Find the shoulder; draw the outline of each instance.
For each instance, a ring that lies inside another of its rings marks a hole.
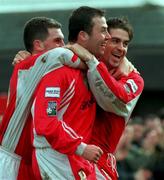
[[[129,75],[124,77],[124,78],[128,80],[128,79],[132,79],[139,82],[144,83],[144,80],[140,73],[132,71]]]
[[[52,49],[48,51],[43,55],[48,56],[46,57],[51,59],[54,58],[52,59],[57,58],[61,58],[59,57],[66,58],[72,58],[72,57],[74,54],[72,51],[66,48],[62,47],[60,47]]]
[[[59,67],[54,69],[55,70],[52,70],[45,74],[42,79],[47,80],[51,80],[56,81],[54,80],[64,81],[68,79],[75,78],[80,74],[81,74],[81,71],[78,69],[76,69],[63,65]]]

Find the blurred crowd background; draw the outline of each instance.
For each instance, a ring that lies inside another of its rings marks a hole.
[[[116,153],[117,165],[118,172],[121,180],[160,180],[164,179],[164,107],[156,114],[148,114],[143,117],[137,116],[132,117],[124,132],[120,141],[118,145]]]
[[[6,107],[8,86],[13,67],[11,64],[15,55],[19,50],[24,49],[22,36],[23,32],[23,28],[26,21],[35,16],[44,16],[53,18],[62,23],[62,30],[65,36],[65,43],[67,42],[68,28],[67,30],[69,16],[72,10],[82,5],[86,5],[103,9],[106,11],[106,17],[123,16],[128,17],[134,28],[134,38],[129,48],[128,58],[135,66],[141,74],[145,82],[145,87],[140,99],[134,111],[120,142],[116,152],[117,164],[120,177],[119,180],[131,180],[135,179],[142,180],[146,179],[155,180],[164,179],[164,79],[164,8],[164,2],[160,0],[100,0],[45,0],[41,2],[38,0],[0,0],[0,120],[2,117]]]

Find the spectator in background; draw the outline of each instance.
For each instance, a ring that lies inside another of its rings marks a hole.
[[[159,118],[160,118],[163,129],[164,129],[164,107],[163,107],[159,109],[157,113]]]
[[[144,119],[145,123],[145,133],[148,134],[146,133],[152,130],[155,133],[150,133],[153,134],[155,135],[156,134],[158,140],[161,146],[164,146],[163,129],[162,122],[159,116],[157,115],[159,114],[148,114],[147,117],[146,115]]]
[[[147,114],[144,118],[144,122],[146,130],[154,129],[158,129],[161,125],[160,119],[157,114]]]
[[[123,135],[121,138],[117,148],[116,154],[117,164],[119,175],[119,179],[122,180],[147,180],[151,178],[152,177],[152,173],[150,170],[144,169],[145,165],[147,165],[147,162],[143,152],[141,151],[136,151],[136,153],[135,154],[132,150],[133,144],[132,144],[134,129],[133,130],[133,125],[128,125],[125,130]]]
[[[144,126],[146,125],[143,125],[144,129],[142,137],[140,139],[141,141],[140,146],[137,146],[132,143],[129,145],[129,149],[128,150],[127,155],[124,159],[122,158],[122,160],[118,157],[122,157],[123,157],[122,148],[121,149],[119,155],[120,156],[115,156],[119,158],[118,163],[118,171],[120,171],[120,178],[121,180],[126,177],[127,180],[129,176],[129,179],[134,180],[132,179],[138,180],[143,179],[158,180],[162,180],[164,176],[164,168],[163,170],[164,164],[164,149],[163,145],[164,145],[163,141],[164,133],[162,126],[159,123],[159,126],[155,125],[160,121],[156,120],[152,123],[150,123],[151,125],[149,129]],[[148,114],[147,117],[157,117],[157,115],[152,115],[154,116]],[[130,125],[134,128],[133,125],[132,120]],[[124,143],[125,145],[125,142],[121,140],[120,144]],[[118,150],[119,152],[119,148],[121,145],[118,146]]]
[[[146,120],[146,130],[144,134],[143,139],[142,148],[143,152],[147,158],[147,160],[143,167],[143,170],[146,172],[150,172],[151,174],[151,178],[154,180],[162,180],[164,177],[164,130],[162,126],[162,122],[158,116],[159,115],[153,114],[148,114]]]
[[[125,129],[125,130],[122,136],[118,145],[116,153],[117,165],[119,175],[119,179],[122,180],[145,180],[145,173],[141,168],[141,163],[144,161],[142,154],[137,154],[139,155],[134,157],[134,154],[131,154],[131,149],[134,132],[134,129],[132,125],[128,125]],[[136,163],[138,163],[138,158],[140,158],[140,163],[136,168]]]
[[[164,151],[163,142],[163,138],[160,137],[164,137],[164,133],[163,129],[162,131],[159,135],[159,132],[155,129],[152,130],[147,130],[149,131],[145,132],[145,136],[143,138],[143,147],[142,145],[143,154],[144,154],[146,158],[144,162],[145,162],[143,166],[142,167],[143,171],[148,174],[148,173],[151,174],[151,179],[156,180],[162,180],[164,177]]]
[[[139,169],[140,169],[142,165],[145,160],[145,156],[141,147],[142,147],[142,142],[143,134],[145,130],[143,118],[138,116],[134,117],[132,117],[130,122],[130,126],[132,126],[134,131],[133,136],[127,157],[126,156],[126,160],[128,164],[131,169],[131,173],[132,171],[134,175]]]
[[[134,144],[136,148],[140,148],[141,146],[143,134],[145,129],[144,122],[143,118],[138,116],[134,117],[133,117],[130,122],[131,126],[132,125],[134,129],[134,134],[132,142],[133,146]]]
[[[142,138],[142,148],[144,153],[149,156],[150,155],[154,153],[156,149],[157,146],[160,145],[161,136],[162,132],[158,133],[159,132],[155,129],[150,129],[146,131],[145,131]]]

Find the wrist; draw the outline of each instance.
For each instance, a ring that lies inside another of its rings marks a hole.
[[[87,65],[89,69],[94,69],[99,63],[99,62],[93,55],[93,59],[91,59],[87,61],[86,62]]]
[[[80,143],[82,144],[78,145],[78,146],[75,153],[76,153],[76,154],[81,156],[83,154],[85,147],[86,149],[87,144],[86,144],[82,142]]]

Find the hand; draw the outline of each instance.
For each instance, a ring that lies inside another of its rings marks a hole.
[[[77,56],[78,54],[78,56],[81,60],[85,62],[93,59],[93,55],[86,49],[80,45],[76,43],[74,44],[69,44],[65,46],[67,48],[74,52]]]
[[[133,71],[136,71],[134,72],[139,73],[132,63],[125,57],[120,64],[118,68],[111,71],[110,72],[112,76],[116,79],[120,79],[122,75],[123,76],[129,76],[127,75]]]
[[[30,56],[32,54],[27,51],[23,50],[22,50],[20,51],[16,54],[12,63],[12,65],[15,65],[19,63],[23,60]]]
[[[84,150],[83,155],[82,153],[82,157],[92,162],[97,163],[99,159],[103,153],[103,152],[100,147],[99,147],[95,145],[87,145],[85,149]]]

